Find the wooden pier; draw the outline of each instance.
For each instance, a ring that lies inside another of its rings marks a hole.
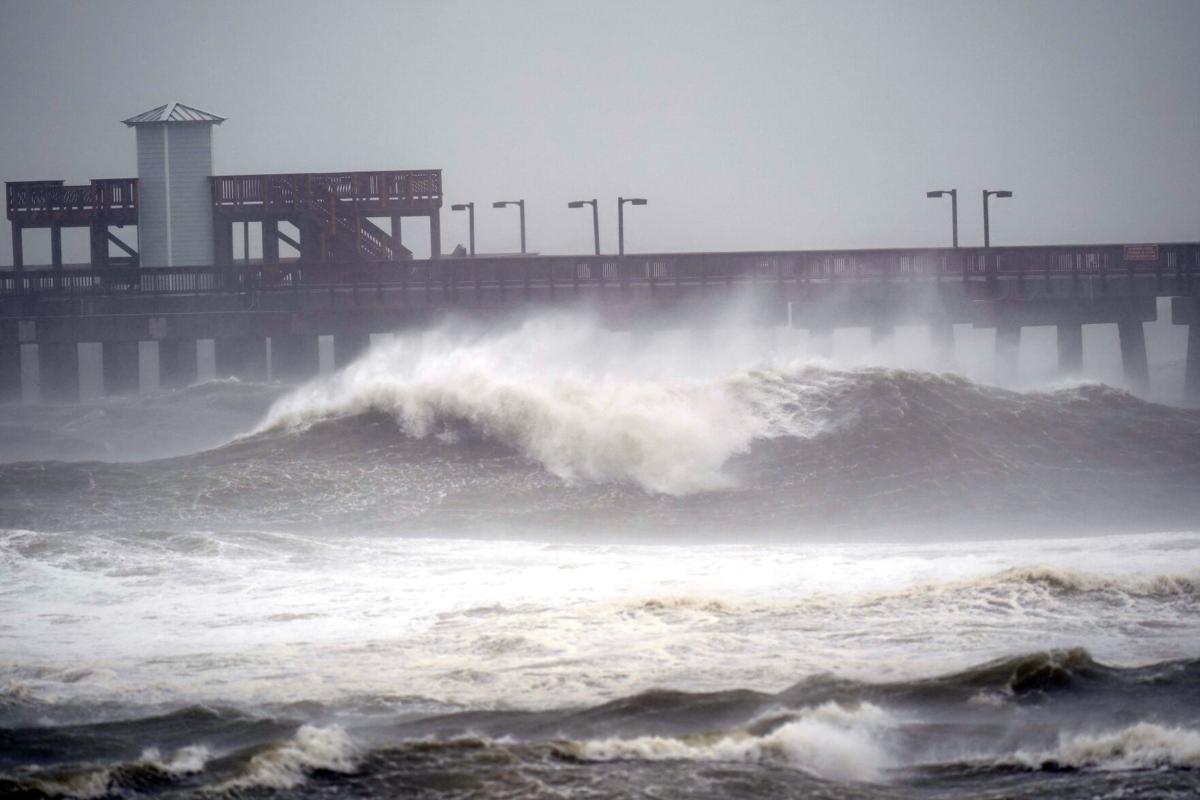
[[[117,265],[84,269],[54,268],[0,272],[0,389],[9,400],[19,396],[22,361],[35,360],[42,397],[68,400],[78,396],[78,344],[102,342],[106,387],[128,392],[142,342],[156,347],[163,384],[191,383],[196,377],[196,341],[213,339],[218,375],[299,380],[316,374],[318,336],[334,336],[335,362],[345,364],[365,347],[370,335],[431,324],[447,313],[489,318],[532,308],[588,308],[614,328],[647,330],[703,326],[735,297],[751,325],[807,328],[818,343],[839,327],[866,327],[878,341],[899,325],[927,325],[936,351],[951,353],[954,324],[995,329],[997,379],[1015,374],[1022,327],[1056,326],[1060,368],[1069,374],[1082,368],[1083,324],[1117,324],[1128,384],[1143,391],[1150,381],[1143,323],[1157,320],[1157,298],[1172,298],[1172,323],[1190,326],[1186,384],[1189,399],[1200,403],[1200,243],[981,248],[905,249],[453,258],[421,260],[368,258],[368,241],[398,245],[373,233],[363,238],[361,220],[387,209],[397,215],[429,213],[441,199],[434,185],[388,183],[387,173],[354,173],[353,183],[311,190],[275,175],[213,178],[214,200],[228,226],[247,220],[294,219],[313,214],[314,194],[333,216],[356,224],[352,238],[323,220],[300,261],[160,268]],[[356,244],[356,258],[340,258],[344,244],[330,245],[338,237]]]
[[[401,261],[413,257],[400,241],[402,219],[422,216],[429,220],[431,257],[440,256],[440,213],[442,190],[440,169],[367,172],[229,175],[210,176],[215,263],[219,266],[232,264],[237,225],[261,224],[263,263],[280,264],[279,241],[285,241],[299,252],[298,262],[349,266],[366,261]],[[111,230],[138,224],[138,180],[134,178],[92,180],[90,184],[72,186],[60,181],[9,182],[6,186],[6,212],[12,228],[13,268],[20,273],[26,267],[22,231],[42,227],[51,231],[51,268],[63,269],[61,233],[66,226],[90,228],[89,258],[91,267],[126,266],[159,267],[164,265],[144,263],[134,248]],[[279,229],[282,222],[290,223],[299,234],[295,239]],[[126,256],[109,259],[109,242],[120,248]],[[390,230],[384,231],[372,218],[390,219]]]

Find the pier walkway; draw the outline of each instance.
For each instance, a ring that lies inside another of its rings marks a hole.
[[[753,325],[807,328],[818,350],[836,327],[866,327],[878,341],[899,325],[929,325],[934,350],[951,358],[955,323],[995,329],[997,379],[1016,374],[1021,327],[1056,326],[1060,366],[1067,375],[1082,368],[1082,325],[1116,323],[1129,386],[1144,390],[1149,380],[1143,323],[1157,320],[1157,298],[1171,298],[1171,322],[1189,327],[1186,385],[1189,399],[1200,402],[1200,242],[1018,247],[641,254],[624,256],[532,256],[407,259],[367,257],[359,224],[351,241],[361,257],[342,259],[327,244],[304,260],[169,268],[130,266],[0,271],[0,394],[11,400],[20,395],[22,377],[35,373],[42,397],[78,397],[78,344],[102,344],[106,391],[136,391],[140,347],[157,349],[162,384],[195,381],[197,340],[213,340],[218,375],[301,380],[317,371],[318,336],[334,336],[335,363],[344,364],[366,348],[370,335],[430,324],[447,312],[486,317],[534,307],[591,308],[614,328],[653,330],[711,325],[733,298]],[[301,201],[281,182],[230,176],[212,179],[228,220],[293,217]],[[358,202],[361,217],[389,207],[398,215],[431,211],[434,193],[387,184],[386,176],[364,185],[379,206]],[[397,245],[371,231],[380,247]]]

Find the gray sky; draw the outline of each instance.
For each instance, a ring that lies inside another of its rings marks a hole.
[[[448,211],[450,202],[527,198],[530,250],[588,253],[591,245],[589,213],[565,209],[568,199],[600,197],[603,248],[615,251],[615,196],[649,197],[650,206],[629,210],[626,240],[631,251],[942,245],[949,240],[949,202],[924,199],[926,189],[958,187],[962,243],[981,242],[980,189],[1011,188],[1017,197],[993,202],[994,244],[1200,239],[1200,2],[616,2],[129,2],[77,3],[0,0],[0,172],[5,180],[60,178],[73,182],[135,174],[134,136],[118,120],[173,99],[230,117],[214,136],[217,173],[442,167],[445,173],[444,249],[466,240],[466,215]],[[477,209],[479,250],[517,249],[516,210]],[[405,233],[419,256],[428,253],[416,221]],[[49,258],[41,237],[27,233],[32,245],[31,263]],[[0,263],[12,263],[7,225],[0,237]],[[68,239],[68,257],[86,250],[86,233]]]

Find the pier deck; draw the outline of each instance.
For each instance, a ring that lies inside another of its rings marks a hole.
[[[995,329],[998,380],[1015,373],[1022,326],[1056,326],[1059,332],[1059,364],[1065,373],[1078,372],[1082,364],[1082,325],[1117,324],[1129,386],[1144,390],[1149,381],[1143,323],[1157,319],[1157,298],[1172,298],[1172,322],[1190,326],[1186,384],[1190,400],[1200,399],[1200,242],[1125,245],[638,254],[624,256],[526,256],[235,264],[199,267],[51,269],[0,272],[0,388],[12,399],[21,385],[22,358],[38,359],[42,394],[67,398],[78,394],[78,343],[101,342],[115,360],[132,358],[128,342],[155,342],[162,365],[160,374],[195,378],[196,341],[214,340],[219,373],[249,377],[304,377],[316,371],[316,337],[333,335],[339,365],[362,350],[370,335],[430,324],[446,312],[486,318],[535,307],[589,308],[613,328],[652,330],[712,325],[734,297],[753,325],[806,328],[814,341],[825,341],[835,327],[868,327],[879,341],[899,325],[928,325],[938,352],[953,352],[953,324]],[[266,215],[280,204],[268,196],[229,204],[240,213]],[[113,365],[122,376],[133,367]]]

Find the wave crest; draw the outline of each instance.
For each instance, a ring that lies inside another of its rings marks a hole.
[[[1094,769],[1108,771],[1124,771],[1168,768],[1189,769],[1200,767],[1200,731],[1181,727],[1170,727],[1147,722],[1142,722],[1117,730],[1094,734],[1063,735],[1057,748],[1047,753],[1019,753],[1011,760],[1005,760],[1002,765],[1013,765],[1042,770],[1075,769]]]
[[[849,706],[831,702],[788,715],[787,720],[760,736],[743,730],[680,738],[646,736],[628,739],[614,738],[586,741],[573,746],[573,754],[585,760],[606,761],[627,759],[648,760],[731,761],[750,763],[782,763],[825,779],[847,781],[878,781],[892,762],[882,739],[887,730],[894,726],[894,717],[877,706],[867,703]]]
[[[225,782],[218,788],[224,790],[257,787],[280,789],[291,789],[304,781],[307,773],[314,770],[324,770],[349,774],[356,769],[355,748],[351,739],[340,726],[321,727],[312,725],[302,725],[291,739],[272,746],[252,757],[242,775]]]
[[[276,403],[259,430],[303,429],[325,419],[383,412],[395,418],[404,433],[415,438],[437,437],[449,443],[469,434],[504,443],[568,482],[632,482],[654,493],[680,495],[732,487],[735,481],[723,468],[732,456],[746,452],[757,437],[814,434],[822,423],[799,414],[804,387],[787,380],[773,380],[739,371],[732,375],[689,376],[675,373],[664,364],[662,370],[628,365],[648,358],[612,352],[612,344],[587,323],[537,319],[508,334],[471,340],[439,330],[372,349],[364,358],[328,380],[311,383]]]

